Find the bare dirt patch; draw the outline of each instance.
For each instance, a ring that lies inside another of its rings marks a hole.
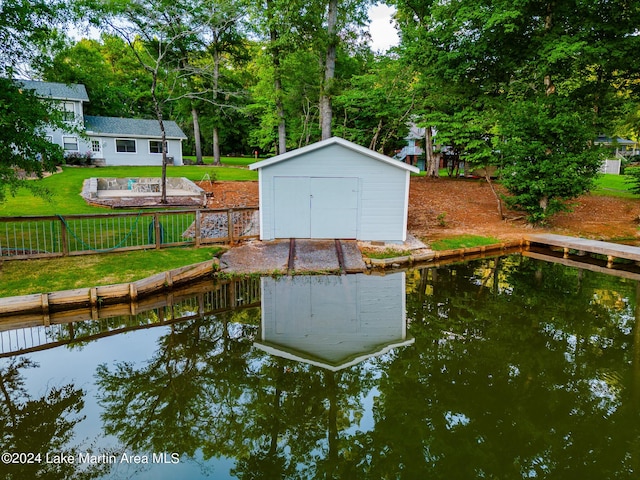
[[[505,211],[507,219],[502,221],[498,212],[496,199],[489,186],[484,180],[443,178],[430,180],[422,178],[411,178],[408,227],[415,235],[431,240],[461,234],[471,234],[496,237],[500,239],[512,239],[520,237],[524,233],[537,233],[550,232],[604,240],[608,239],[635,238],[639,235],[637,220],[640,213],[640,200],[598,196],[589,194],[580,197],[573,201],[573,211],[556,215],[547,227],[533,227],[526,223],[519,212]]]
[[[428,241],[463,234],[491,236],[501,239],[518,239],[525,233],[537,233],[550,232],[604,240],[639,238],[637,221],[640,216],[640,199],[625,199],[592,195],[582,196],[575,200],[573,212],[560,214],[553,218],[549,226],[542,228],[531,227],[524,220],[521,213],[508,211],[506,220],[500,220],[495,197],[486,182],[482,180],[441,178],[432,180],[414,177],[411,181],[410,188],[408,230],[416,236]],[[199,187],[213,193],[209,200],[209,208],[258,207],[258,183],[253,181],[238,182],[198,182]]]
[[[218,181],[214,182],[202,181],[204,182],[196,182],[197,185],[208,193],[208,200],[207,204],[208,208],[228,208],[259,207],[259,193],[258,182],[254,181],[234,181],[222,182]]]

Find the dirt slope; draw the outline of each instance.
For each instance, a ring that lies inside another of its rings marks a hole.
[[[599,239],[640,238],[638,220],[640,216],[640,199],[625,199],[588,195],[576,199],[573,213],[558,214],[547,228],[534,228],[526,224],[517,212],[506,212],[509,219],[505,221],[500,219],[495,198],[486,182],[479,180],[442,178],[433,180],[421,178],[411,178],[408,226],[410,232],[419,237],[429,240],[466,233],[507,239],[518,238],[525,232],[550,232]],[[222,208],[258,206],[258,182],[215,182],[212,186],[205,182],[199,186],[214,192],[209,204],[210,208]]]

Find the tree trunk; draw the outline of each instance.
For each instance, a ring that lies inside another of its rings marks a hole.
[[[161,131],[162,153],[162,160],[161,189],[161,204],[167,204],[167,190],[166,186],[167,172],[167,153],[166,132],[164,127],[164,123],[160,115],[159,123]]]
[[[154,107],[161,133],[162,157],[161,189],[161,197],[160,204],[167,204],[166,180],[167,160],[167,154],[166,133],[161,108],[157,96],[157,70],[152,70],[152,79],[151,94]]]
[[[217,126],[213,126],[213,150],[214,164],[217,166],[221,166],[220,150],[219,133],[219,129]]]
[[[284,108],[282,100],[282,89],[279,68],[279,59],[278,59],[276,71],[277,73],[274,82],[275,98],[276,110],[278,121],[278,154],[286,153],[287,149],[286,144],[286,126]],[[274,58],[274,60],[274,66],[276,63]]]
[[[370,143],[369,148],[369,149],[374,150],[376,150],[376,148],[378,141],[379,136],[383,126],[383,121],[381,118],[378,124],[374,135]]]
[[[491,180],[488,166],[485,166],[484,170],[485,172],[485,179],[490,187],[493,194],[496,199],[498,211],[501,220],[504,220],[504,214],[503,209],[502,200],[496,190]]]
[[[325,61],[324,82],[323,80],[319,105],[321,120],[321,135],[322,141],[331,137],[333,84],[335,75],[335,68],[337,45],[338,39],[336,33],[337,24],[338,4],[338,0],[329,0],[327,23],[327,34],[328,42]]]
[[[425,178],[439,178],[439,160],[438,156],[434,154],[433,150],[432,133],[432,127],[428,126],[425,129],[425,158],[426,163],[425,168],[426,174]]]
[[[214,103],[218,96],[219,81],[220,67],[220,55],[218,50],[216,46],[213,51],[214,68],[213,73]],[[219,135],[218,126],[214,124],[213,131],[213,149],[214,165],[221,166],[220,152]]]
[[[195,146],[196,160],[196,164],[200,165],[204,164],[202,155],[201,140],[201,135],[199,123],[199,117],[198,112],[192,102],[192,111],[191,109],[192,116],[194,135]]]
[[[277,154],[281,154],[286,152],[286,126],[284,110],[282,99],[283,94],[282,90],[280,60],[280,49],[277,43],[279,38],[277,29],[274,24],[273,11],[274,8],[272,0],[266,0],[266,13],[269,24],[270,42],[271,46],[272,64],[274,68],[274,95],[275,99],[276,113],[278,120],[278,131]]]

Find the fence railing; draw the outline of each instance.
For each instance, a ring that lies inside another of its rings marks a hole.
[[[198,209],[152,212],[20,217],[0,217],[0,260],[58,257],[109,252],[191,245],[198,247],[203,245],[221,243],[234,243],[241,240],[259,237],[259,217],[257,208],[226,209]]]

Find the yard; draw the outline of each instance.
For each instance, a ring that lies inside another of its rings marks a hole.
[[[498,215],[495,199],[486,183],[480,180],[448,179],[427,180],[422,177],[412,177],[410,190],[409,231],[431,243],[439,240],[471,235],[483,238],[513,239],[532,229],[522,220],[501,221]],[[134,252],[57,260],[35,260],[0,264],[0,296],[6,296],[57,290],[89,285],[127,281],[168,268],[197,262],[214,254],[214,250],[173,249],[162,251]],[[610,175],[599,178],[597,189],[593,193],[576,199],[573,213],[559,214],[545,231],[601,239],[623,239],[628,241],[637,239],[640,214],[640,200],[626,190],[625,177]],[[131,177],[140,176],[160,176],[159,167],[121,167],[83,168],[65,167],[63,172],[44,179],[42,183],[54,192],[53,201],[48,202],[23,191],[0,206],[0,216],[15,216],[96,213],[107,213],[109,209],[87,206],[79,194],[83,180],[93,176]],[[206,175],[218,181],[214,186],[213,207],[222,208],[258,205],[257,173],[230,165],[222,167],[202,166],[169,167],[168,176],[183,176],[198,182]],[[240,164],[250,164],[254,159],[229,159]],[[78,263],[97,267],[77,269]]]
[[[61,172],[40,180],[40,184],[51,192],[52,196],[48,199],[33,196],[28,190],[19,190],[15,197],[9,196],[6,202],[0,204],[0,216],[51,215],[61,214],[106,213],[108,209],[88,205],[80,195],[84,180],[93,177],[161,177],[161,167],[101,167],[97,168],[75,167],[63,167]],[[249,158],[230,158],[225,160],[225,167],[215,167],[211,165],[197,166],[167,166],[167,177],[185,177],[193,181],[202,181],[205,177],[216,181],[239,180],[257,180],[257,173],[241,167],[255,161]]]

